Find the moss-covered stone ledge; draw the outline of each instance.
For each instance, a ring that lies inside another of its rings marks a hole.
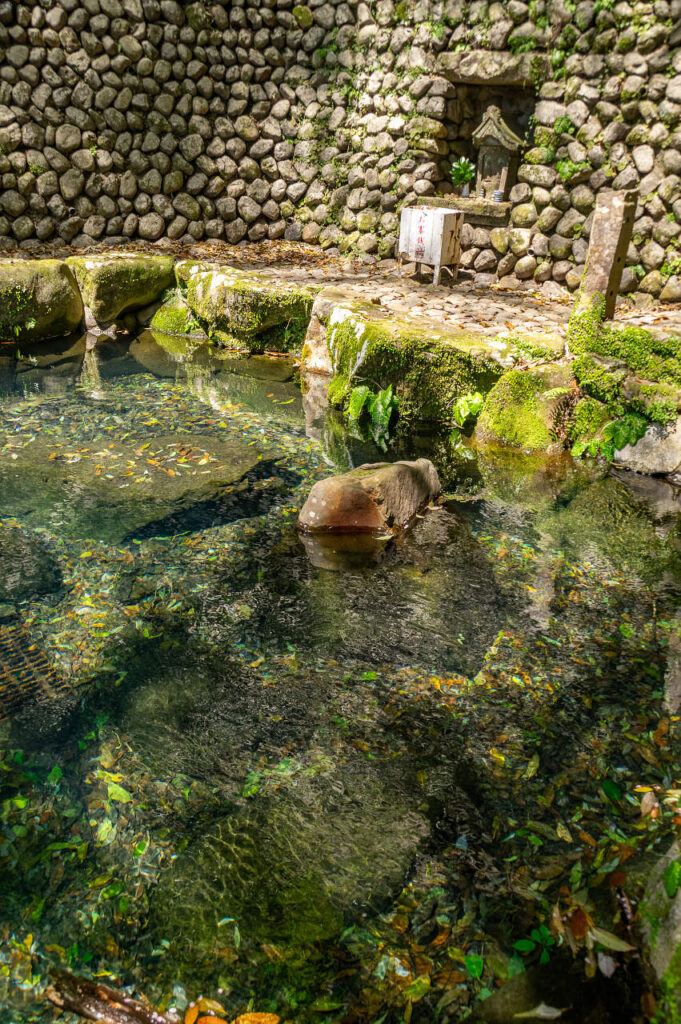
[[[154,303],[174,283],[174,257],[115,251],[82,256],[67,257],[66,262],[75,275],[84,303],[98,323],[109,324],[128,311],[139,309]]]
[[[63,261],[52,259],[30,261],[22,259],[1,259],[0,264],[0,342],[17,342],[25,344],[68,335],[79,328],[83,320],[84,309],[77,283],[71,270]]]
[[[303,286],[269,277],[261,273],[244,271],[228,266],[190,261],[181,261],[176,267],[177,281],[185,296],[186,303],[196,320],[211,339],[229,348],[254,352],[274,351],[283,352],[300,350],[310,319],[314,296],[318,289],[314,286]]]
[[[493,338],[419,318],[396,317],[380,305],[338,288],[322,290],[315,303],[310,326],[303,351],[303,369],[332,373],[328,396],[333,405],[344,408],[353,387],[364,383],[375,391],[392,385],[398,399],[402,419],[446,423],[452,422],[454,402],[462,395],[477,391],[486,394],[507,370],[527,357],[554,360],[563,356],[563,339],[552,335],[501,334]]]

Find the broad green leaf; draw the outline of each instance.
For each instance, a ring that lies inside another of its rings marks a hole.
[[[352,389],[349,402],[348,411],[349,417],[355,420],[359,419],[371,393],[369,388],[365,385],[361,385]]]
[[[416,978],[405,990],[404,995],[413,1002],[417,1002],[429,991],[431,986],[430,978],[427,974]],[[479,977],[478,974],[473,976]]]
[[[530,939],[522,939],[515,942],[513,948],[519,952],[526,953],[532,952],[536,947],[536,943]]]
[[[464,963],[467,970],[471,977],[476,979],[482,976],[484,965],[484,958],[478,954],[470,954],[465,957]]]
[[[109,783],[107,789],[107,794],[108,800],[120,802],[124,803],[131,802],[132,798],[131,794],[117,783]]]
[[[608,798],[614,801],[620,800],[622,795],[620,788],[611,779],[604,779],[601,783],[602,790]]]
[[[609,931],[595,927],[590,929],[592,938],[608,949],[620,952],[626,952],[634,950],[635,948]]]
[[[666,892],[671,900],[675,897],[681,883],[681,861],[676,860],[669,864],[665,870],[663,876],[663,881]]]

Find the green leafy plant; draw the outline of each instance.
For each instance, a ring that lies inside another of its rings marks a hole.
[[[451,165],[450,172],[451,180],[454,186],[459,186],[472,182],[475,176],[475,168],[471,161],[466,157],[462,156]]]
[[[588,441],[577,441],[570,450],[573,457],[577,458],[586,453],[594,457],[600,455],[608,461],[612,461],[616,451],[621,449],[627,445],[634,445],[645,433],[649,424],[646,418],[636,413],[628,413],[621,418],[607,422],[603,428],[601,437],[592,439]]]
[[[563,134],[573,134],[577,131],[569,116],[565,115],[562,115],[557,118],[554,124],[553,129],[556,136]]]
[[[478,392],[473,393],[468,393],[459,397],[453,408],[454,421],[462,428],[469,418],[474,418],[478,416],[484,404],[484,397]]]
[[[548,963],[550,959],[550,950],[557,942],[547,927],[542,924],[539,928],[532,929],[529,938],[518,940],[514,945],[514,949],[521,954],[526,955],[539,951],[539,963],[544,964]]]
[[[376,393],[372,392],[368,386],[362,385],[352,388],[348,408],[348,414],[352,427],[358,428],[362,437],[362,427],[369,425],[374,441],[384,450],[386,449],[393,415],[398,409],[399,401],[393,390],[392,385]]]

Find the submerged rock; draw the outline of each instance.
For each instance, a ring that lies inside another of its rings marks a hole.
[[[259,352],[267,350],[284,352],[299,349],[310,318],[314,289],[221,265],[183,261],[176,266],[177,279],[186,289],[186,302],[193,315],[209,336],[228,348]]]
[[[244,948],[252,949],[263,942],[280,942],[300,948],[341,933],[346,909],[377,908],[400,888],[419,844],[428,834],[428,825],[395,788],[387,785],[370,766],[326,766],[322,774],[312,778],[299,772],[294,785],[285,783],[272,796],[259,796],[236,813],[219,821],[187,846],[162,875],[152,901],[152,927],[196,959],[213,957],[217,948],[229,943],[233,928],[226,918],[236,921]]]
[[[339,476],[325,478],[314,485],[300,514],[299,525],[303,530],[345,533],[377,532],[404,527],[420,508],[435,499],[441,492],[437,471],[429,460],[422,458],[412,462],[403,462],[366,464]]]
[[[19,527],[0,525],[0,603],[13,603],[29,597],[51,593],[61,585],[61,576],[56,562],[36,537],[28,534]]]
[[[0,341],[16,341],[24,344],[70,334],[79,327],[83,319],[83,304],[76,280],[70,268],[63,261],[52,259],[31,261],[16,259],[2,259],[0,263]]]
[[[121,252],[112,252],[94,255],[70,257],[66,260],[76,277],[84,302],[98,323],[107,324],[121,316],[124,312],[147,306],[159,298],[174,282],[174,257],[168,256]]]
[[[47,436],[24,445],[5,445],[0,455],[0,514],[24,517],[24,521],[47,527],[57,534],[97,538],[114,544],[149,528],[150,524],[163,524],[167,518],[200,502],[210,501],[221,495],[226,487],[242,480],[259,462],[259,452],[246,444],[222,440],[214,436],[178,432],[156,435],[152,440],[125,437],[102,448],[83,444],[60,445]]]

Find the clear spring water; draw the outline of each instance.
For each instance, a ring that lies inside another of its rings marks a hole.
[[[0,354],[0,710],[0,1022],[54,1019],[41,995],[51,964],[134,987],[160,1007],[180,1012],[199,995],[220,1002],[228,1018],[252,1008],[295,1022],[460,1020],[473,1013],[494,1021],[502,984],[518,989],[514,1013],[544,1002],[563,1008],[563,1021],[633,1019],[644,986],[636,954],[586,969],[583,934],[573,956],[555,926],[582,908],[594,924],[636,945],[626,906],[634,912],[648,863],[670,842],[672,810],[641,816],[642,786],[672,789],[677,777],[679,539],[677,498],[668,485],[555,459],[456,447],[439,435],[402,440],[388,457],[430,454],[438,465],[449,500],[420,518],[394,546],[358,560],[306,549],[296,531],[296,515],[314,479],[379,456],[369,443],[350,437],[313,390],[303,398],[291,361],[232,358],[199,347],[189,350],[149,334],[86,351],[83,340]]]

